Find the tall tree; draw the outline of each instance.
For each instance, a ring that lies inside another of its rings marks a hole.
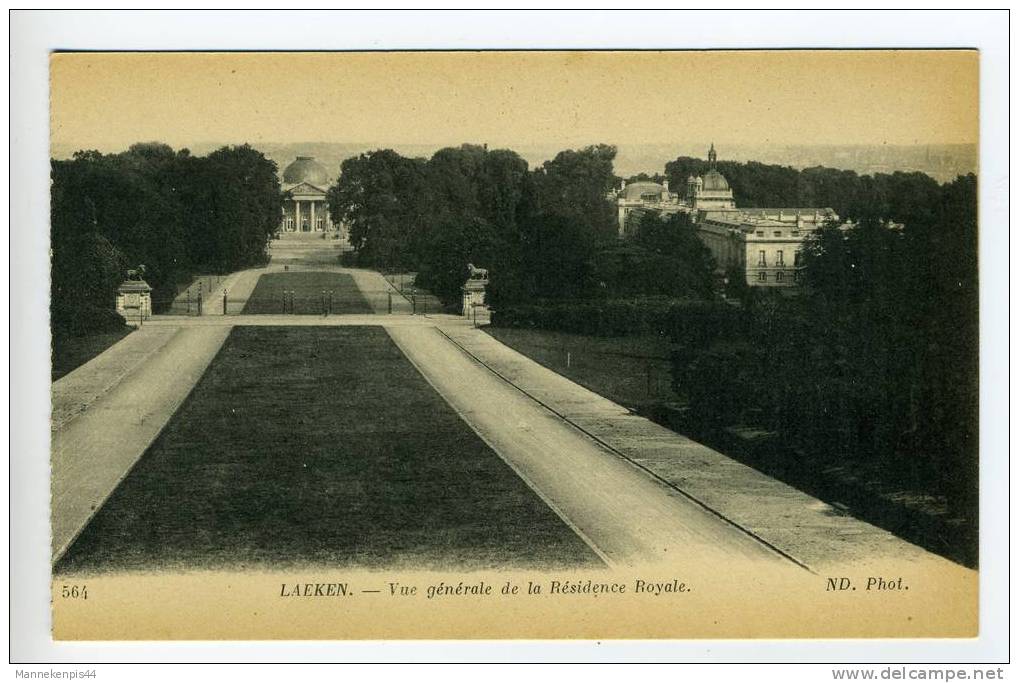
[[[213,221],[208,227],[215,236],[220,266],[230,270],[266,262],[269,241],[278,229],[282,208],[282,196],[276,165],[248,145],[218,149],[206,157],[208,173],[214,183],[210,190]]]
[[[186,149],[177,153],[161,143],[141,143],[120,154],[105,155],[92,151],[77,152],[71,160],[52,162],[51,218],[53,327],[85,332],[92,319],[94,327],[106,326],[114,301],[115,289],[123,277],[125,267],[144,264],[157,309],[175,296],[177,284],[199,270],[226,271],[265,262],[268,237],[277,229],[282,205],[275,165],[249,146],[223,148],[205,157],[193,158]]]
[[[620,179],[614,174],[613,164],[617,151],[615,146],[599,144],[579,150],[568,150],[560,152],[552,160],[545,162],[535,175],[541,211],[573,222],[594,241],[605,241],[614,239],[617,233],[617,220],[615,208],[608,195],[619,183]]]
[[[416,268],[415,251],[421,240],[427,220],[430,189],[426,180],[425,160],[408,159],[389,149],[365,153],[342,162],[340,178],[327,192],[332,222],[347,224],[351,242],[362,264],[383,268]]]

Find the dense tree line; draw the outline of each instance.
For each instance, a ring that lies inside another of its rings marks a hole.
[[[919,172],[865,175],[859,175],[854,171],[817,167],[800,170],[785,166],[748,162],[718,161],[716,167],[725,177],[731,186],[737,206],[742,208],[763,207],[830,207],[843,218],[855,218],[863,216],[895,216],[898,222],[912,222],[914,218],[929,219],[930,207],[937,205],[940,189],[939,184],[931,177]],[[688,157],[680,157],[666,164],[666,174],[674,191],[685,194],[689,175],[703,175],[710,167],[706,160]]]
[[[282,200],[275,164],[249,146],[225,147],[203,157],[193,157],[187,149],[177,152],[162,143],[135,144],[124,153],[104,155],[94,151],[77,152],[72,159],[51,161],[51,240],[52,250],[51,307],[53,331],[79,334],[119,323],[113,311],[116,288],[124,278],[126,269],[145,265],[145,280],[152,286],[155,305],[172,300],[178,285],[197,272],[225,272],[265,262],[268,241],[278,227]]]
[[[640,172],[639,174],[633,175],[626,179],[626,183],[628,184],[636,182],[651,182],[661,184],[667,179],[666,175],[659,173],[649,174],[645,172]]]
[[[467,145],[439,150],[429,160],[405,158],[390,150],[372,152],[344,161],[338,182],[328,190],[332,220],[346,222],[359,265],[417,271],[417,282],[451,306],[458,302],[469,262],[490,269],[489,301],[498,306],[548,299],[606,298],[693,293],[704,295],[711,288],[704,254],[689,225],[648,218],[647,239],[620,245],[617,241],[616,209],[608,194],[620,180],[612,173],[616,148],[605,145],[563,151],[537,169],[529,170],[526,161],[513,151]],[[700,271],[688,273],[689,263]],[[677,238],[671,242],[662,230]]]
[[[678,343],[674,376],[676,388],[687,396],[691,410],[700,421],[721,426],[749,423],[772,429],[807,452],[867,464],[886,481],[945,496],[950,514],[975,520],[977,491],[978,363],[977,183],[973,174],[941,186],[923,209],[909,203],[898,212],[862,218],[849,230],[826,226],[805,245],[802,295],[795,297],[770,296],[757,288],[748,289],[739,329],[694,344]],[[907,213],[911,218],[900,227],[889,227],[887,219],[898,220]]]

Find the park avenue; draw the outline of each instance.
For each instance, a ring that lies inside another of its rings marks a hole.
[[[825,504],[633,414],[501,344],[462,317],[444,314],[410,315],[409,304],[379,273],[329,264],[329,245],[307,240],[302,264],[287,264],[286,272],[334,272],[351,275],[375,313],[342,315],[224,315],[219,291],[211,294],[202,316],[155,316],[125,340],[54,384],[53,479],[54,522],[53,559],[58,562],[178,409],[235,327],[284,327],[381,326],[403,354],[450,407],[575,534],[607,566],[756,563],[798,571],[816,571],[865,558],[894,557],[899,561],[940,559],[877,528],[847,516],[833,515]],[[248,298],[261,275],[285,270],[278,262],[265,267],[233,273],[222,282],[232,304]]]

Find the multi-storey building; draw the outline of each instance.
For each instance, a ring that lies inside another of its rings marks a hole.
[[[735,266],[741,271],[748,285],[766,287],[793,286],[797,282],[804,240],[824,224],[839,219],[832,209],[799,208],[738,209],[697,212],[696,227],[698,235],[714,256],[719,272],[725,273]]]
[[[623,238],[629,235],[636,219],[643,213],[649,210],[664,214],[673,213],[683,208],[678,194],[670,191],[667,180],[662,184],[649,181],[641,181],[628,183],[624,180],[619,190],[614,193],[614,198],[617,204],[619,237]]]
[[[715,169],[717,155],[713,143],[708,154],[710,169],[702,176],[692,176],[688,179],[685,199],[669,191],[667,184],[644,182],[625,184],[615,195],[619,212],[620,237],[628,237],[642,214],[652,212],[664,216],[675,213],[687,213],[695,225],[698,235],[714,256],[720,276],[730,272],[734,266],[740,270],[748,285],[766,287],[787,287],[796,285],[804,240],[826,223],[838,221],[838,217],[831,208],[737,208],[731,187],[725,177]]]

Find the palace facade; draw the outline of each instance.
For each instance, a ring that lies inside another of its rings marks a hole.
[[[745,278],[748,285],[760,287],[790,287],[797,283],[801,266],[801,256],[804,240],[827,222],[837,220],[838,216],[831,209],[799,208],[704,210],[697,215],[696,226],[697,234],[714,256],[719,274],[724,275],[735,266]]]
[[[664,214],[673,213],[680,210],[682,205],[678,194],[670,192],[667,179],[663,184],[647,181],[633,182],[629,184],[624,180],[619,190],[613,195],[617,205],[619,237],[627,237],[632,231],[641,214],[649,210]]]
[[[687,179],[685,198],[668,191],[668,184],[641,182],[623,185],[615,194],[619,215],[619,234],[622,239],[631,235],[642,214],[652,212],[663,217],[676,213],[685,213],[689,215],[701,240],[714,256],[719,277],[725,277],[735,266],[751,287],[792,287],[797,283],[804,240],[822,226],[840,220],[831,208],[737,208],[732,190],[724,176],[716,170],[717,153],[712,143],[708,155],[710,169],[703,177],[691,176]]]
[[[285,196],[280,227],[280,232],[322,232],[334,229],[329,213],[326,195],[330,180],[327,170],[311,156],[298,156],[295,161],[285,168],[282,178],[282,186]]]

